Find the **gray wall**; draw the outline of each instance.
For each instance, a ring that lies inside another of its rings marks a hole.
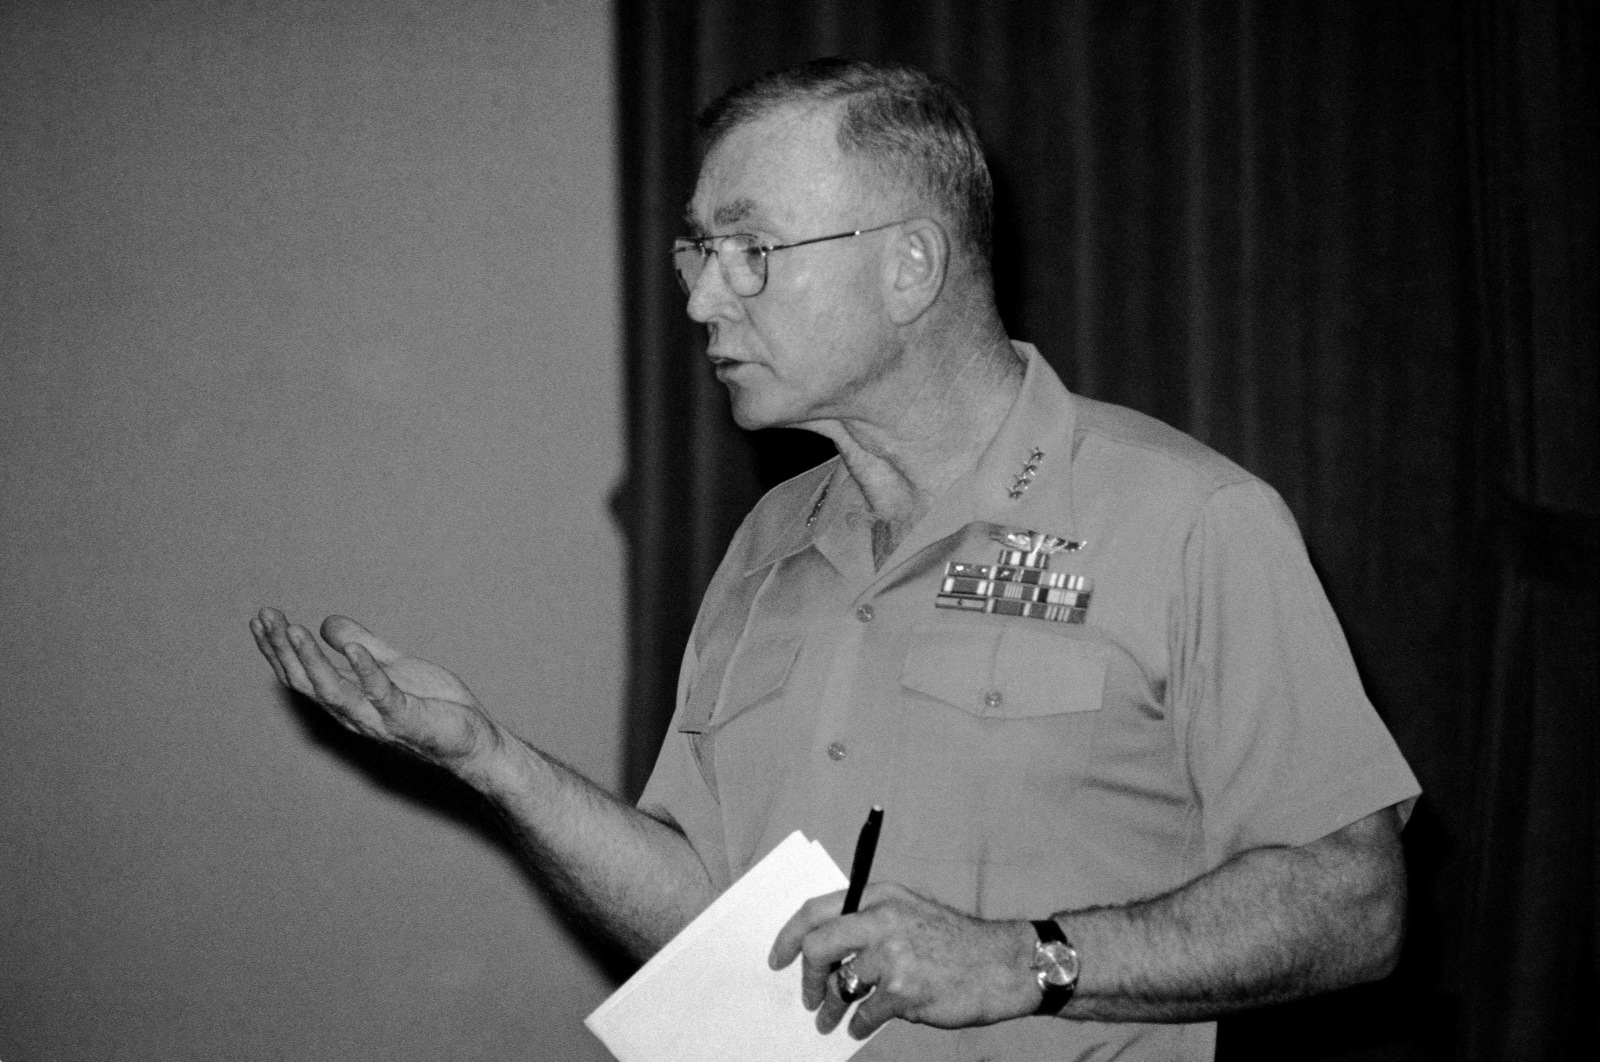
[[[307,622],[338,610],[455,669],[518,730],[609,785],[618,773],[621,629],[620,541],[604,506],[622,463],[609,8],[603,1],[85,2],[0,3],[0,670],[0,1060],[105,1059],[606,1059],[580,1021],[611,987],[455,791],[345,739],[280,695],[247,635],[247,617],[268,602]]]

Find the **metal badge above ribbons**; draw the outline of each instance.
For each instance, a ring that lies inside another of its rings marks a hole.
[[[1033,530],[1003,529],[991,537],[1003,547],[995,565],[949,562],[935,603],[938,607],[1072,623],[1084,623],[1092,594],[1092,579],[1048,570],[1051,555],[1079,550],[1085,544]]]

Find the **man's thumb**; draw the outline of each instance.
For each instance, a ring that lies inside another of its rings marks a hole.
[[[355,621],[345,616],[334,615],[326,618],[320,628],[323,639],[330,645],[343,652],[348,644],[357,643],[367,650],[374,659],[380,662],[388,662],[399,654],[385,642]]]

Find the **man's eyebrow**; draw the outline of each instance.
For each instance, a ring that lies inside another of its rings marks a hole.
[[[751,199],[741,198],[720,206],[714,211],[713,218],[714,223],[718,225],[732,225],[741,223],[751,216],[756,210],[756,205]]]
[[[757,204],[749,198],[740,198],[718,206],[712,213],[712,224],[716,226],[730,226],[737,225],[747,220],[757,212]],[[695,215],[692,206],[685,210],[684,225],[689,233],[695,235],[707,235],[708,231]]]

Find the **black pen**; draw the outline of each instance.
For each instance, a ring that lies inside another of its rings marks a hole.
[[[849,881],[840,916],[854,914],[858,911],[864,890],[868,881],[881,827],[883,808],[875,805],[871,810],[859,834]],[[848,1005],[870,994],[872,987],[861,982],[851,966],[857,955],[854,951],[842,959],[836,967],[839,996]]]
[[[868,882],[879,836],[883,814],[883,807],[875,805],[871,810],[860,832],[854,855],[849,882],[840,915],[849,915],[858,911],[864,890]]]

